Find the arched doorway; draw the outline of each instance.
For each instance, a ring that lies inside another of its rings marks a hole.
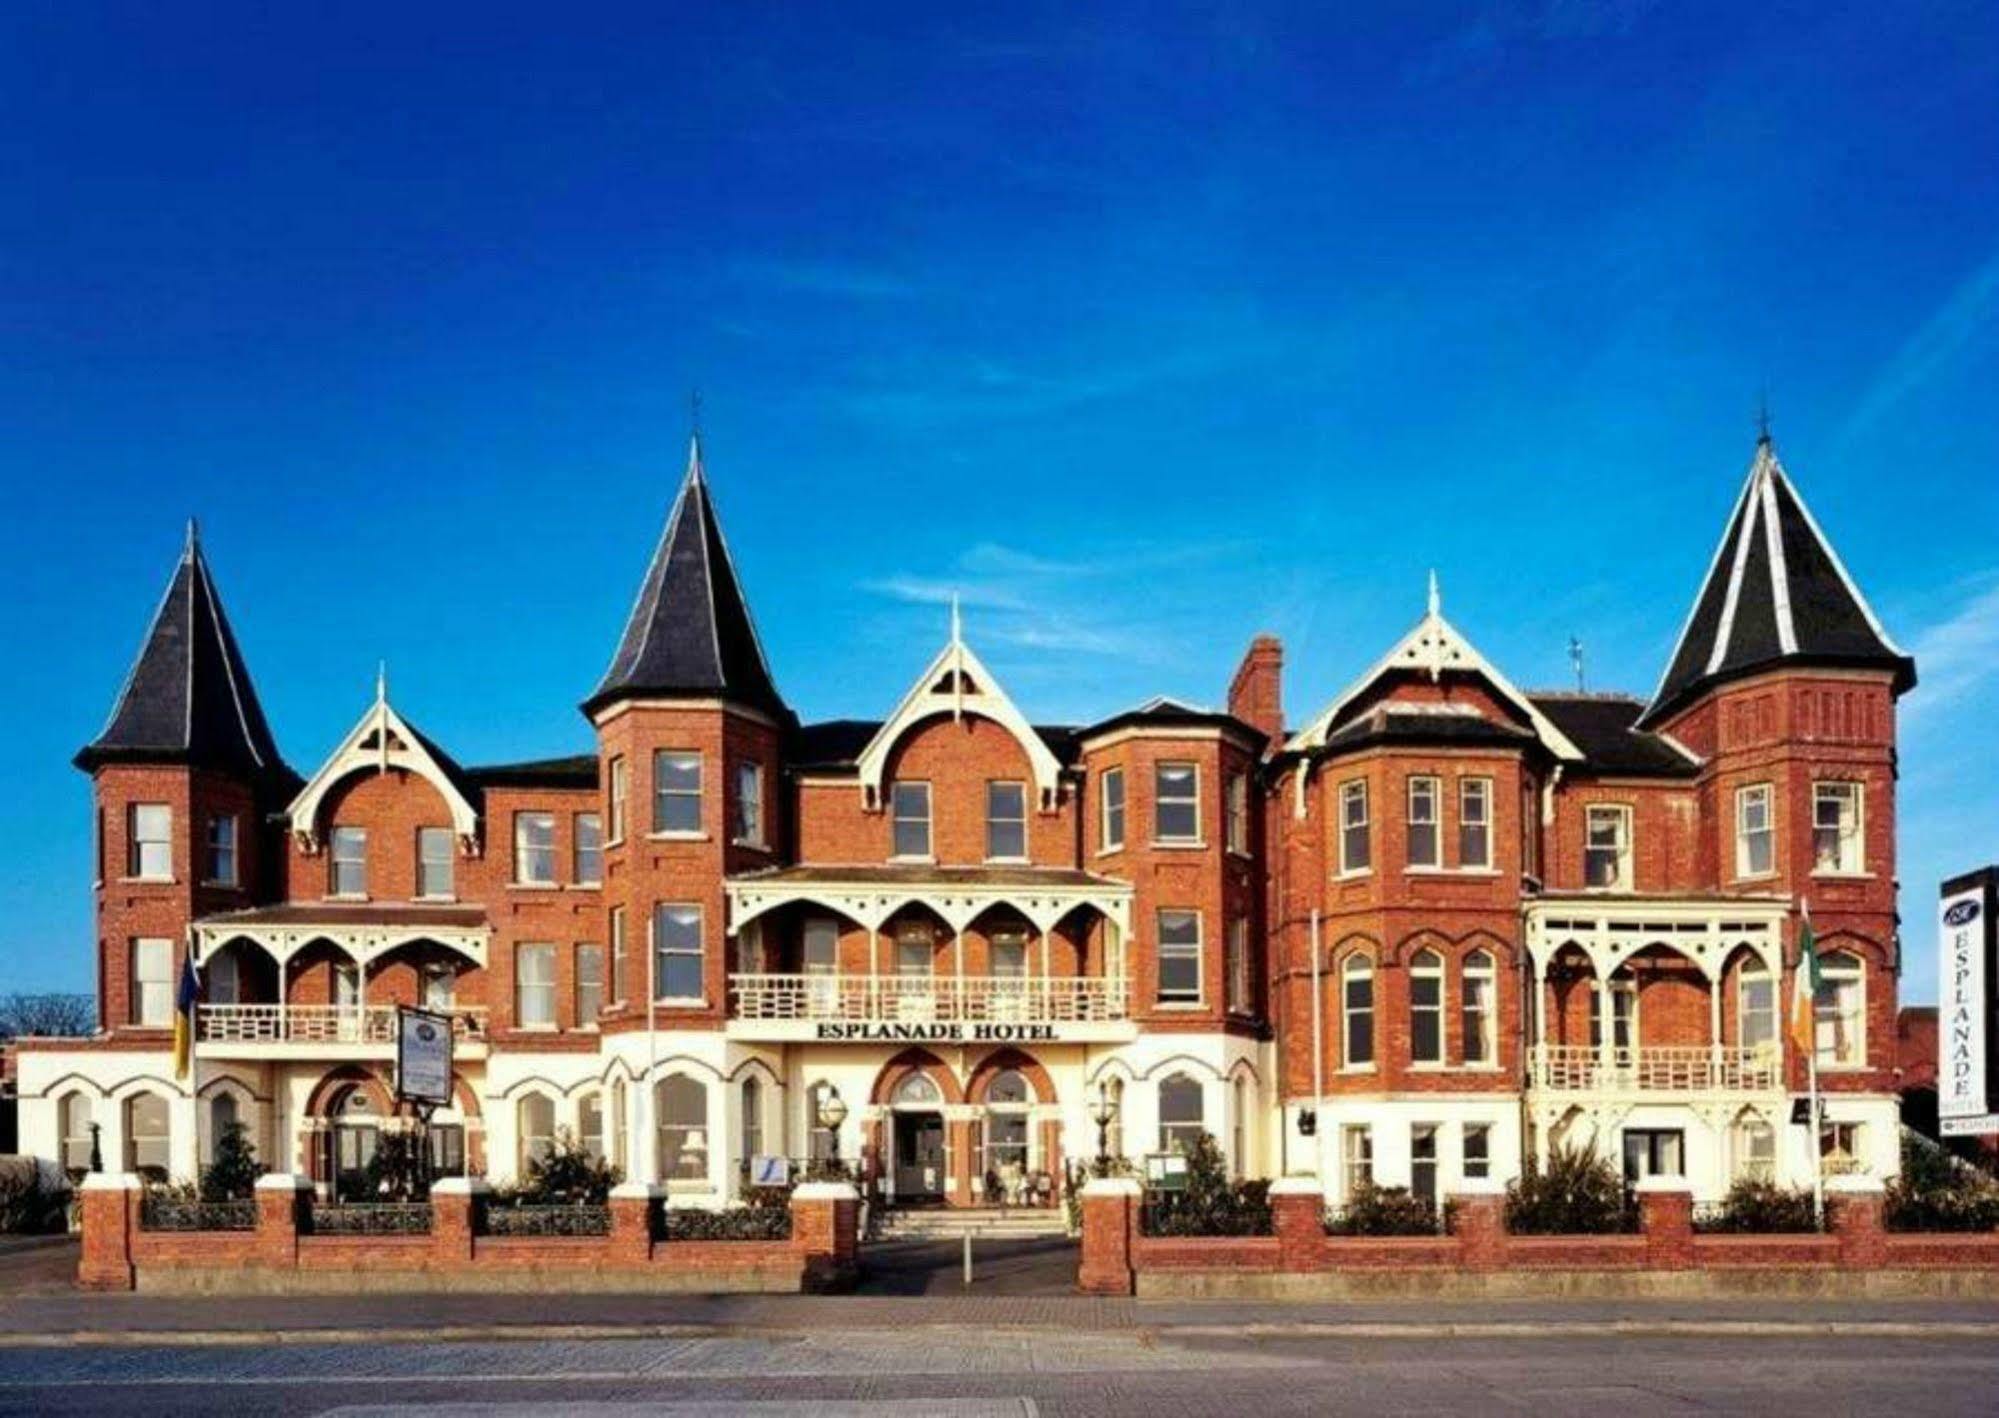
[[[361,1084],[350,1085],[332,1099],[327,1111],[328,1126],[323,1134],[326,1149],[322,1175],[330,1181],[335,1201],[365,1200],[369,1167],[379,1148],[383,1118],[369,1090]]]
[[[901,1205],[943,1205],[950,1185],[943,1110],[944,1098],[937,1084],[926,1073],[911,1071],[896,1086],[888,1099],[891,1112],[891,1177],[894,1200]]]

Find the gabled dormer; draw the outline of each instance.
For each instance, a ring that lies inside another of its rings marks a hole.
[[[697,434],[691,441],[685,477],[639,591],[616,651],[599,686],[581,707],[595,721],[617,703],[635,700],[720,700],[746,707],[784,723],[791,714],[776,688],[714,508]]]
[[[1882,669],[1891,672],[1896,695],[1915,685],[1915,663],[1890,638],[1787,475],[1766,432],[1758,441],[1749,472],[1660,684],[1637,724],[1641,729],[1661,726],[1707,691],[1730,681],[1784,665]]]
[[[404,719],[389,702],[385,674],[378,674],[375,700],[287,808],[287,822],[294,841],[307,853],[319,851],[325,807],[330,796],[349,778],[369,774],[406,773],[426,781],[446,806],[462,856],[479,855],[479,812],[474,800],[475,792],[458,763]]]

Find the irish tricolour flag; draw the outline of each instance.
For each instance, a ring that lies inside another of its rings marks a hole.
[[[1793,997],[1790,1014],[1790,1031],[1795,1047],[1809,1058],[1815,1053],[1815,1003],[1821,979],[1820,964],[1808,903],[1802,909],[1798,956],[1794,979]]]

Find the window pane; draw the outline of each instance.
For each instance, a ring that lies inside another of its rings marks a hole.
[[[1429,867],[1439,865],[1439,840],[1437,818],[1437,779],[1425,777],[1412,777],[1408,783],[1407,845],[1407,865],[1414,867]]]
[[[926,782],[894,783],[891,788],[892,853],[899,857],[927,857],[931,855],[930,816],[930,788]]]
[[[1174,910],[1160,912],[1158,916],[1159,942],[1158,960],[1159,976],[1159,998],[1164,1002],[1197,1002],[1201,994],[1200,921],[1198,913]]]
[[[1193,841],[1199,838],[1198,803],[1198,773],[1195,765],[1182,763],[1162,763],[1155,766],[1155,837],[1160,840],[1177,841]]]
[[[1351,872],[1366,871],[1371,863],[1366,782],[1354,781],[1343,785],[1341,792],[1341,871]]]
[[[1106,770],[1103,780],[1103,845],[1107,848],[1121,847],[1125,839],[1125,782],[1123,769]]]
[[[366,867],[366,829],[356,826],[333,827],[329,840],[330,886],[333,895],[365,895],[367,890]]]
[[[524,1027],[549,1027],[555,1024],[555,989],[554,946],[550,944],[521,944],[515,948],[517,1021]]]
[[[987,840],[986,853],[989,858],[1023,858],[1026,854],[1026,828],[1025,789],[1023,783],[995,782],[987,784]]]
[[[578,813],[573,820],[574,844],[574,877],[579,884],[596,884],[602,881],[602,820],[597,813]]]
[[[1484,1178],[1489,1176],[1490,1157],[1489,1146],[1489,1124],[1466,1124],[1463,1133],[1463,1152],[1462,1167],[1463,1175],[1468,1178]]]
[[[542,812],[518,812],[514,815],[515,835],[515,881],[527,884],[554,884],[556,880],[555,851],[555,827],[553,814]]]
[[[702,914],[699,906],[662,904],[656,907],[654,918],[654,935],[657,997],[662,999],[699,1000],[705,995]]]
[[[1459,864],[1462,868],[1480,869],[1491,865],[1490,803],[1490,781],[1483,779],[1465,779],[1460,783]]]
[[[418,831],[418,895],[430,897],[451,897],[454,893],[454,840],[451,828],[425,827]]]
[[[234,885],[237,881],[237,819],[232,816],[212,818],[209,823],[206,877],[209,881],[225,885]]]
[[[702,825],[701,774],[701,756],[694,752],[662,750],[654,754],[654,832],[699,833]]]
[[[129,813],[130,859],[127,872],[132,876],[151,879],[169,879],[172,873],[171,830],[172,816],[170,807],[162,804],[133,804]]]
[[[760,764],[745,763],[737,765],[734,834],[737,841],[760,845],[764,842],[762,787],[762,775]]]
[[[602,945],[585,944],[577,946],[576,959],[576,1021],[580,1026],[594,1023],[604,1004],[604,951]]]

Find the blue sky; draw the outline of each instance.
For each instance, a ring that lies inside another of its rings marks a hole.
[[[309,772],[365,705],[383,657],[399,707],[470,763],[587,749],[577,704],[601,673],[681,470],[690,386],[703,390],[711,479],[781,686],[805,716],[882,714],[943,636],[950,590],[964,594],[969,635],[1030,714],[1052,722],[1099,715],[1157,692],[1213,703],[1250,634],[1284,637],[1289,714],[1304,719],[1413,621],[1435,566],[1449,615],[1520,684],[1566,684],[1568,636],[1585,641],[1592,687],[1650,691],[1739,486],[1766,386],[1785,462],[1924,682],[1904,707],[1901,858],[1912,1000],[1934,997],[1932,899],[1941,874],[1999,857],[1999,421],[1999,11],[1990,5],[1535,3],[1385,6],[933,6],[13,6],[0,16],[0,548],[8,691],[0,696],[8,849],[0,857],[0,989],[89,986],[88,787],[67,758],[99,728],[178,550],[184,517],[199,514],[219,583],[286,756]]]

